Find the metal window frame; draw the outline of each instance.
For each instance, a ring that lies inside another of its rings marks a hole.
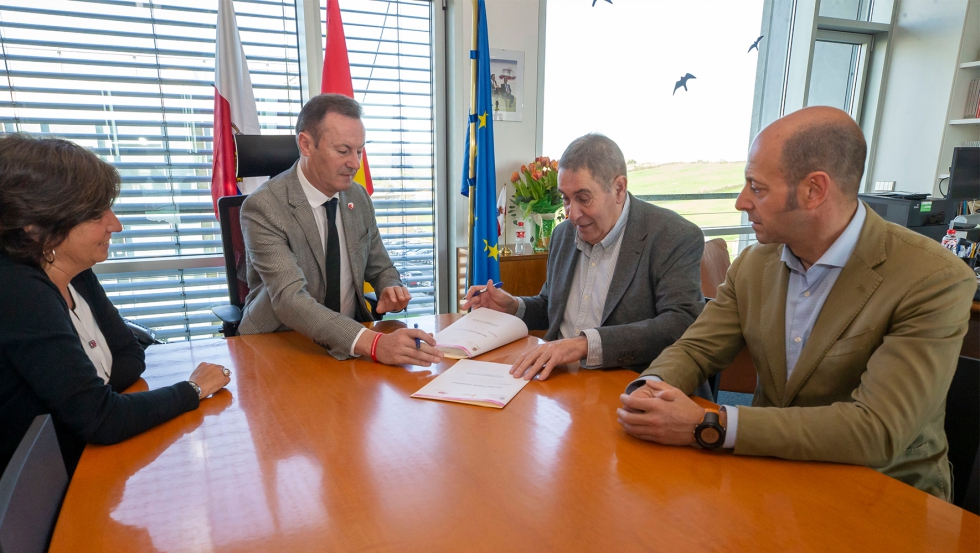
[[[814,41],[814,46],[819,42],[850,45],[859,47],[858,52],[852,54],[850,71],[854,72],[854,79],[846,93],[845,106],[855,120],[860,122],[863,109],[863,105],[871,54],[874,42],[874,35],[850,32],[826,30],[818,28]],[[813,66],[811,61],[810,71],[812,76]],[[809,104],[809,90],[807,90],[807,100]]]

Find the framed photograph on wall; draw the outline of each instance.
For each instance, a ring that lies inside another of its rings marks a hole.
[[[494,107],[493,120],[498,121],[522,121],[523,111],[524,51],[490,49],[491,85],[493,90],[492,97],[492,103]]]

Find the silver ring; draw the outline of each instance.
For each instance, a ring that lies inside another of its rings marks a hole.
[[[227,368],[222,368],[222,373],[223,371],[224,376],[228,377],[231,375],[231,371]]]

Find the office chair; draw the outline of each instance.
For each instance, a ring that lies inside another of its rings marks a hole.
[[[702,260],[700,265],[701,285],[702,294],[708,302],[716,296],[718,286],[724,282],[727,275],[727,271],[731,264],[726,241],[720,237],[705,242]],[[713,398],[707,398],[713,401],[717,401],[721,377],[721,373],[717,373],[709,381],[710,388]]]
[[[295,135],[242,135],[235,135],[237,167],[236,176],[240,178],[257,177],[273,177],[291,168],[300,156]]]
[[[227,337],[236,336],[241,319],[243,302],[249,291],[246,275],[246,256],[240,221],[240,209],[247,195],[219,197],[218,211],[230,304],[213,307],[212,311],[222,322],[222,332]],[[236,148],[236,174],[237,178],[262,177],[273,177],[291,168],[300,156],[295,135],[240,135],[234,135]]]
[[[724,239],[716,238],[705,242],[704,251],[700,268],[702,293],[707,298],[714,298],[717,292],[717,288],[725,281],[728,269],[731,265],[727,243]],[[757,378],[755,367],[747,348],[743,349],[726,369],[716,375],[715,379],[711,384],[716,398],[721,385],[725,384],[725,391],[753,394],[756,388]]]
[[[141,348],[145,350],[151,345],[164,343],[158,340],[157,341],[155,330],[128,319],[122,319],[126,325],[133,334]]]
[[[222,332],[227,337],[236,336],[241,319],[244,300],[249,291],[246,274],[246,255],[240,221],[240,209],[248,195],[238,195],[218,198],[219,221],[221,232],[229,299],[229,304],[216,306],[210,310],[222,321]]]
[[[978,479],[977,474],[980,469],[978,455],[980,448],[980,359],[960,356],[956,371],[947,394],[946,405],[945,430],[948,443],[948,460],[952,465],[953,487],[953,504],[979,515],[980,505],[978,505]]]
[[[700,265],[701,287],[703,295],[707,298],[712,298],[716,296],[718,286],[725,281],[728,269],[731,264],[727,244],[723,238],[716,238],[705,242],[702,260]]]
[[[50,415],[39,415],[34,420],[15,451],[0,481],[0,553],[41,553],[46,552],[68,483],[68,478],[54,428],[54,424]]]

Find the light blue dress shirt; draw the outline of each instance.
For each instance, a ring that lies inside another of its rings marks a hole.
[[[845,265],[856,247],[866,215],[864,204],[859,201],[856,212],[851,221],[838,238],[813,266],[807,269],[787,245],[783,248],[781,259],[790,270],[785,309],[785,331],[787,382],[791,375],[825,302]],[[723,447],[734,448],[738,423],[738,408],[734,406],[723,406],[727,413],[726,438]]]

